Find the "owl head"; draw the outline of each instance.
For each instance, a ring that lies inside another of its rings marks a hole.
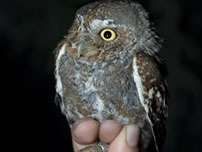
[[[118,57],[120,53],[124,53],[129,55],[133,55],[138,52],[143,51],[149,54],[153,54],[158,51],[160,46],[158,40],[159,39],[152,28],[151,28],[147,13],[140,4],[132,2],[124,1],[98,1],[84,6],[77,11],[73,25],[70,29],[68,34],[66,38],[68,42],[75,51],[74,54],[79,58],[88,58],[105,59],[114,57]]]

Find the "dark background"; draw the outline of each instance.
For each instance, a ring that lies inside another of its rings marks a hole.
[[[1,137],[3,137],[3,142],[7,142],[6,151],[10,148],[18,149],[22,151],[33,151],[64,152],[71,151],[71,141],[69,129],[66,120],[54,102],[54,96],[55,92],[54,83],[54,55],[53,51],[59,41],[63,38],[71,24],[76,10],[81,6],[90,0],[85,0],[81,1],[77,0],[70,1],[64,0],[0,0],[0,26],[1,70],[1,104],[2,120],[1,126],[3,126]],[[168,134],[164,152],[197,152],[202,151],[202,87],[201,83],[202,77],[202,44],[201,40],[202,36],[202,6],[199,0],[139,0],[144,6],[150,14],[151,18],[164,40],[164,47],[161,51],[169,70],[169,87],[171,98],[171,104],[169,110],[169,119],[167,124]]]

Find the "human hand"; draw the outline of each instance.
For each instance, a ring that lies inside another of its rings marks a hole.
[[[96,121],[92,119],[87,119],[85,120],[81,120],[80,122],[73,124],[72,129],[72,136],[74,152],[78,152],[79,150],[89,146],[92,145],[96,144],[100,141],[104,143],[108,143],[109,145],[109,151],[107,152],[138,152],[138,144],[140,133],[140,129],[135,125],[131,125],[123,126],[117,122],[113,120],[107,120],[100,124]]]

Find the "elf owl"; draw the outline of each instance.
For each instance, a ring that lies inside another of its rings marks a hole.
[[[83,7],[76,12],[75,19],[71,28],[69,29],[68,34],[58,46],[56,50],[56,64],[55,68],[56,86],[56,99],[59,103],[62,111],[66,117],[71,128],[73,123],[86,118],[93,118],[101,123],[105,120],[112,119],[124,125],[135,124],[141,129],[140,144],[141,151],[150,152],[154,151],[157,152],[161,151],[165,136],[165,121],[167,117],[168,103],[168,92],[166,80],[167,74],[165,65],[157,53],[161,47],[159,38],[152,27],[148,19],[148,15],[141,5],[135,2],[123,1],[106,1],[93,2]],[[101,143],[93,147],[88,147],[82,150],[86,152],[101,151],[105,151],[106,144]]]

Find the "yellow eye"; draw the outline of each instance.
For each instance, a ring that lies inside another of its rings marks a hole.
[[[115,39],[116,37],[116,33],[111,29],[103,29],[100,33],[101,38],[106,41],[111,41]]]

